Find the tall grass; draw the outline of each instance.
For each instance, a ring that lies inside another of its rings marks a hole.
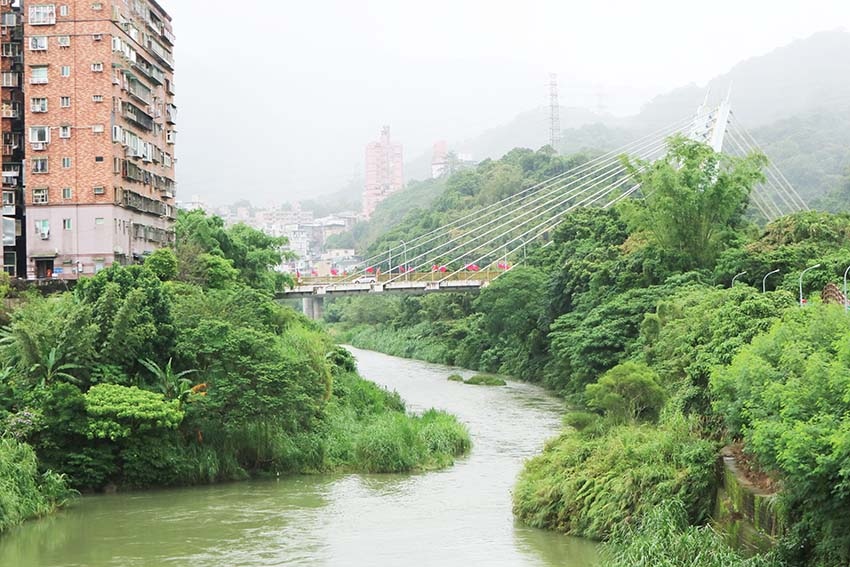
[[[467,429],[452,416],[438,410],[430,410],[419,416],[407,415],[399,397],[353,374],[344,374],[336,378],[335,397],[328,406],[328,416],[324,433],[326,469],[341,469],[371,472],[399,472],[448,466],[459,456],[467,452],[472,445]]]
[[[603,548],[602,567],[679,567],[685,565],[692,567],[780,567],[781,562],[772,555],[761,555],[745,558],[726,545],[718,534],[709,526],[696,527],[688,525],[687,511],[680,501],[673,500],[649,511],[638,524],[618,531],[612,541]]]
[[[0,437],[0,534],[26,519],[43,515],[50,512],[57,506],[62,504],[70,495],[63,477],[49,471],[43,474],[38,473],[36,455],[31,447],[10,438]]]
[[[714,490],[715,451],[712,443],[691,437],[686,423],[673,422],[659,427],[641,426],[620,426],[602,430],[591,428],[584,432],[567,429],[558,437],[548,443],[543,453],[527,462],[514,491],[514,511],[520,520],[530,525],[596,539],[606,539],[613,531],[645,514],[666,501],[677,498],[684,503],[691,521],[697,523],[705,520],[710,512]]]

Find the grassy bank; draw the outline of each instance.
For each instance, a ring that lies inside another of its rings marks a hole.
[[[690,520],[697,523],[706,520],[712,508],[715,448],[711,443],[691,437],[686,423],[679,421],[664,426],[638,425],[620,425],[612,427],[590,425],[581,432],[568,427],[556,438],[548,442],[542,454],[529,461],[521,473],[514,492],[514,512],[521,521],[534,527],[560,531],[568,534],[603,540],[661,504],[673,499],[683,502]]]
[[[36,455],[30,446],[10,438],[0,437],[0,534],[27,519],[47,514],[63,503],[70,494],[64,479],[53,472],[39,473]]]

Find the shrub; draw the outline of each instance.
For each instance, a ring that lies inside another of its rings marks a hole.
[[[450,375],[449,375],[447,379],[449,381],[460,382],[464,382],[464,380],[462,376],[458,374],[454,373]]]
[[[629,361],[620,364],[604,374],[597,383],[586,385],[586,396],[589,405],[604,411],[607,416],[618,422],[629,421],[633,422],[643,419],[655,421],[665,399],[665,391],[657,382],[657,374],[644,363]]]

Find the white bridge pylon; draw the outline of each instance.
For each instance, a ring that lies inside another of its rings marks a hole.
[[[596,206],[606,208],[638,193],[639,186],[621,157],[625,155],[640,163],[651,163],[666,156],[668,137],[679,134],[710,145],[713,149],[740,156],[759,150],[755,140],[736,120],[727,95],[719,104],[709,107],[708,96],[695,115],[642,137],[623,147],[588,160],[546,180],[518,190],[508,197],[473,212],[458,215],[446,224],[365,260],[355,274],[301,279],[296,287],[281,294],[282,297],[322,297],[385,292],[426,293],[437,291],[476,291],[523,261],[528,244],[545,241],[570,212],[582,207]],[[775,165],[770,162],[765,171],[765,182],[756,187],[751,195],[751,205],[769,221],[783,215],[807,209],[806,204]]]

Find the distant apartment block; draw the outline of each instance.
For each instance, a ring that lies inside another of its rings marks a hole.
[[[433,146],[431,170],[431,177],[434,179],[441,177],[449,172],[449,156],[448,145],[446,141],[442,140],[434,143]]]
[[[365,165],[365,189],[363,199],[363,216],[368,219],[373,213],[378,203],[391,194],[402,189],[404,184],[403,169],[403,157],[402,144],[391,142],[389,126],[384,126],[381,131],[380,140],[368,144],[366,148]]]
[[[112,263],[129,264],[174,241],[176,117],[173,50],[174,39],[170,17],[155,0],[61,0],[55,3],[24,0],[19,11],[23,21],[22,67],[17,76],[23,87],[23,137],[17,139],[23,150],[23,161],[9,163],[10,174],[16,165],[24,182],[26,255],[25,266],[27,278],[71,278],[96,272]],[[3,65],[6,70],[6,52],[15,57],[15,47],[6,47],[7,36],[3,33]],[[4,201],[5,205],[7,162],[4,154]],[[8,141],[15,142],[12,130]]]
[[[3,141],[2,162],[2,214],[3,270],[14,277],[26,273],[26,242],[23,173],[25,132],[24,127],[24,96],[22,80],[24,62],[22,9],[19,1],[0,0],[0,40],[2,44],[2,130]]]

